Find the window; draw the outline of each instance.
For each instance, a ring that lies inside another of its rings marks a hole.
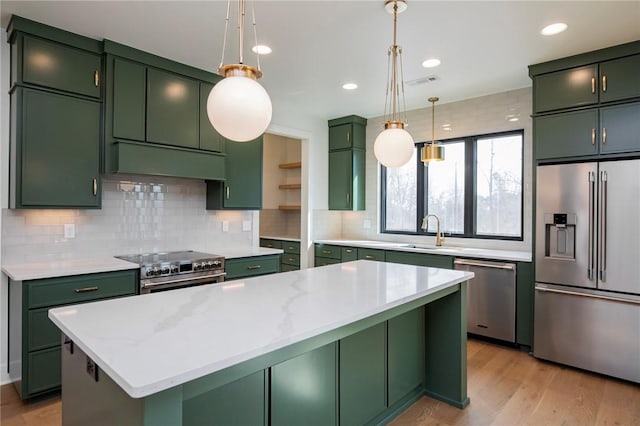
[[[422,218],[429,214],[436,214],[440,220],[442,231],[456,237],[505,239],[522,240],[522,209],[523,131],[514,131],[497,134],[476,136],[439,142],[445,147],[445,161],[423,164],[419,159],[420,150],[424,143],[417,144],[412,161],[400,168],[382,169],[382,233],[425,234],[421,228]],[[436,229],[436,220],[429,220],[426,234],[434,234]]]

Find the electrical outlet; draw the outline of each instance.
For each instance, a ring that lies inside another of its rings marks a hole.
[[[64,238],[67,239],[71,239],[75,238],[75,224],[71,223],[72,224],[64,224]]]
[[[251,231],[251,221],[249,220],[243,220],[242,223],[242,231]]]
[[[222,232],[229,232],[229,222],[227,221],[222,221]]]

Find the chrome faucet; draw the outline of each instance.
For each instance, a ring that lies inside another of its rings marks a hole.
[[[423,218],[422,224],[421,226],[422,230],[426,231],[428,227],[428,221],[430,217],[434,217],[436,220],[437,227],[436,232],[436,241],[435,245],[438,246],[442,246],[442,244],[445,240],[445,239],[442,234],[440,228],[440,221],[437,215],[433,214],[429,214]]]

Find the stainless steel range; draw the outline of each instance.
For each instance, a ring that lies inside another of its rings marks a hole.
[[[140,293],[142,294],[224,281],[224,256],[191,251],[177,251],[175,252],[157,253],[114,256],[117,258],[140,265]]]

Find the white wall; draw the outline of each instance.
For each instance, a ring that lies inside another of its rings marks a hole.
[[[6,38],[6,29],[0,27],[0,144],[0,199],[2,207],[6,207],[8,198],[8,156],[9,136],[9,96],[7,95],[9,83],[10,50]],[[0,385],[9,381],[8,372],[7,356],[8,352],[7,338],[8,326],[8,291],[7,280],[4,275],[0,275]],[[0,234],[0,258],[4,253],[2,247],[2,237]],[[0,228],[4,225],[0,214]]]

